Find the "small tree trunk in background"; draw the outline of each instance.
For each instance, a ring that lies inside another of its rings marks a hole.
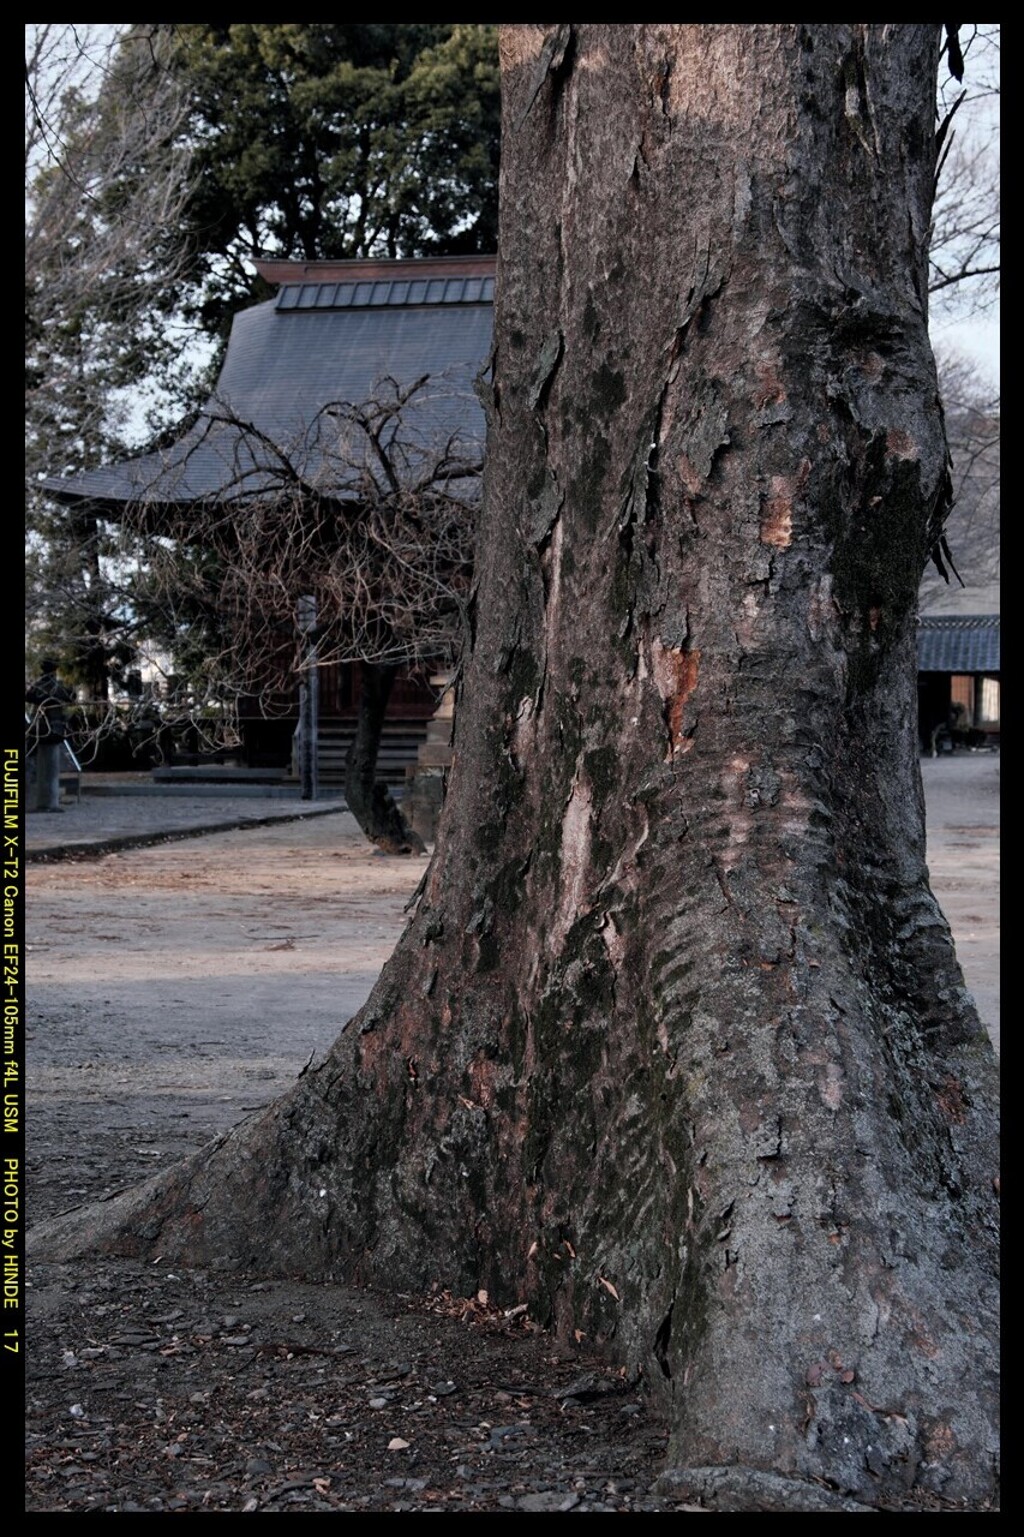
[[[47,1235],[55,1253],[105,1246],[426,1289],[433,1282],[529,1305],[534,1318],[640,1369],[669,1414],[676,1484],[731,1508],[796,1509],[850,1497],[868,1505],[923,1491],[981,1509],[996,1490],[996,1163],[994,1061],[928,883],[915,721],[915,592],[947,503],[947,459],[926,318],[926,241],[932,185],[937,26],[623,25],[503,29],[502,246],[475,642],[457,715],[454,769],[427,882],[415,918],[367,1004],[321,1067],[251,1126],[112,1211],[68,1219]]]
[[[73,512],[70,521],[70,549],[78,554],[90,601],[84,619],[79,614],[69,613],[64,621],[80,628],[76,636],[75,659],[76,675],[85,686],[88,699],[95,703],[104,703],[109,699],[110,683],[110,661],[106,614],[108,606],[107,585],[103,576],[100,559],[98,519],[86,512]]]
[[[295,618],[302,654],[302,666],[299,689],[299,770],[301,798],[305,800],[315,800],[318,794],[319,744],[319,674],[315,631],[316,621],[316,600],[313,594],[302,595],[297,603]]]
[[[398,668],[361,663],[361,683],[356,732],[346,762],[345,794],[348,807],[370,841],[389,855],[424,851],[422,840],[406,823],[386,784],[377,780],[377,762],[388,702]]]

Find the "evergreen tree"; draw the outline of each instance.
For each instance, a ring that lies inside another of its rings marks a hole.
[[[487,252],[496,249],[499,98],[495,29],[467,24],[249,24],[179,24],[172,27],[174,69],[189,95],[188,135],[194,147],[197,178],[185,219],[193,261],[187,308],[207,333],[226,335],[232,314],[269,293],[251,268],[252,258],[271,255],[306,260]]]
[[[177,225],[187,195],[189,156],[179,140],[185,109],[180,87],[167,69],[168,41],[151,27],[132,27],[123,34],[50,25],[29,29],[26,59],[26,429],[28,628],[30,654],[55,653],[65,673],[97,700],[105,700],[110,681],[131,657],[130,620],[110,562],[116,546],[112,531],[88,510],[63,508],[41,494],[38,483],[45,475],[85,469],[129,453],[130,402],[136,416],[142,382],[162,380],[165,407],[175,416],[182,406],[180,346],[166,328],[184,253],[167,242],[155,249],[152,231]]]

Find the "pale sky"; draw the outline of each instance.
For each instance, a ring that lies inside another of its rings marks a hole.
[[[966,99],[957,113],[952,128],[953,139],[969,150],[985,144],[998,169],[1000,121],[1000,27],[995,24],[974,24],[960,28],[960,40],[966,51],[967,66],[962,84],[940,73],[940,93],[943,110],[948,110],[965,90]],[[993,395],[998,395],[1000,382],[1000,314],[998,292],[993,303],[974,315],[963,315],[974,286],[969,282],[963,287],[966,299],[953,295],[949,304],[941,302],[942,295],[935,296],[931,308],[931,336],[934,347],[955,350],[975,362]],[[982,263],[992,261],[992,254],[983,252]],[[998,204],[995,223],[998,229]]]
[[[953,321],[943,318],[934,318],[931,327],[932,346],[951,348],[964,354],[978,365],[984,380],[990,387],[993,395],[998,397],[1000,384],[1000,329],[998,301],[988,314]]]

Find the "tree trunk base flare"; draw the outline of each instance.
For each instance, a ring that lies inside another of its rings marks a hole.
[[[362,682],[356,733],[346,764],[345,794],[348,807],[368,840],[385,853],[396,855],[425,852],[425,845],[419,836],[407,823],[386,785],[377,781],[376,771],[383,726],[388,702],[398,668],[365,664],[361,666]]]
[[[671,1422],[667,1467],[720,1508],[795,1508],[813,1497],[875,1508],[906,1499],[988,1510],[998,1494],[997,1066],[928,883],[916,723],[916,587],[948,501],[946,451],[926,322],[924,246],[934,169],[933,100],[940,31],[934,26],[647,26],[503,29],[503,227],[513,233],[498,265],[495,366],[472,650],[457,711],[451,784],[416,913],[366,1005],[323,1062],[271,1108],[147,1188],[48,1225],[36,1242],[55,1258],[104,1251],[425,1291],[434,1283],[528,1307],[535,1321],[637,1370]]]

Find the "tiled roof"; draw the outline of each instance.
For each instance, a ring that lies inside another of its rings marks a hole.
[[[918,670],[924,672],[999,674],[1000,668],[1000,620],[998,615],[966,615],[962,616],[930,616],[919,619],[918,640]]]
[[[299,282],[285,283],[276,298],[236,315],[218,387],[195,424],[168,450],[77,475],[46,479],[45,488],[62,499],[108,503],[184,504],[207,500],[237,500],[272,488],[280,482],[280,451],[301,461],[304,478],[317,480],[318,466],[314,426],[331,402],[362,404],[372,400],[385,378],[405,387],[427,375],[429,382],[403,414],[404,430],[425,444],[456,438],[466,450],[479,452],[485,433],[484,413],[472,386],[490,351],[493,314],[493,262],[478,258],[473,261],[424,262],[419,278],[415,261],[323,264],[324,281],[314,281],[315,264],[295,264]],[[235,422],[251,424],[257,432],[244,433]]]

